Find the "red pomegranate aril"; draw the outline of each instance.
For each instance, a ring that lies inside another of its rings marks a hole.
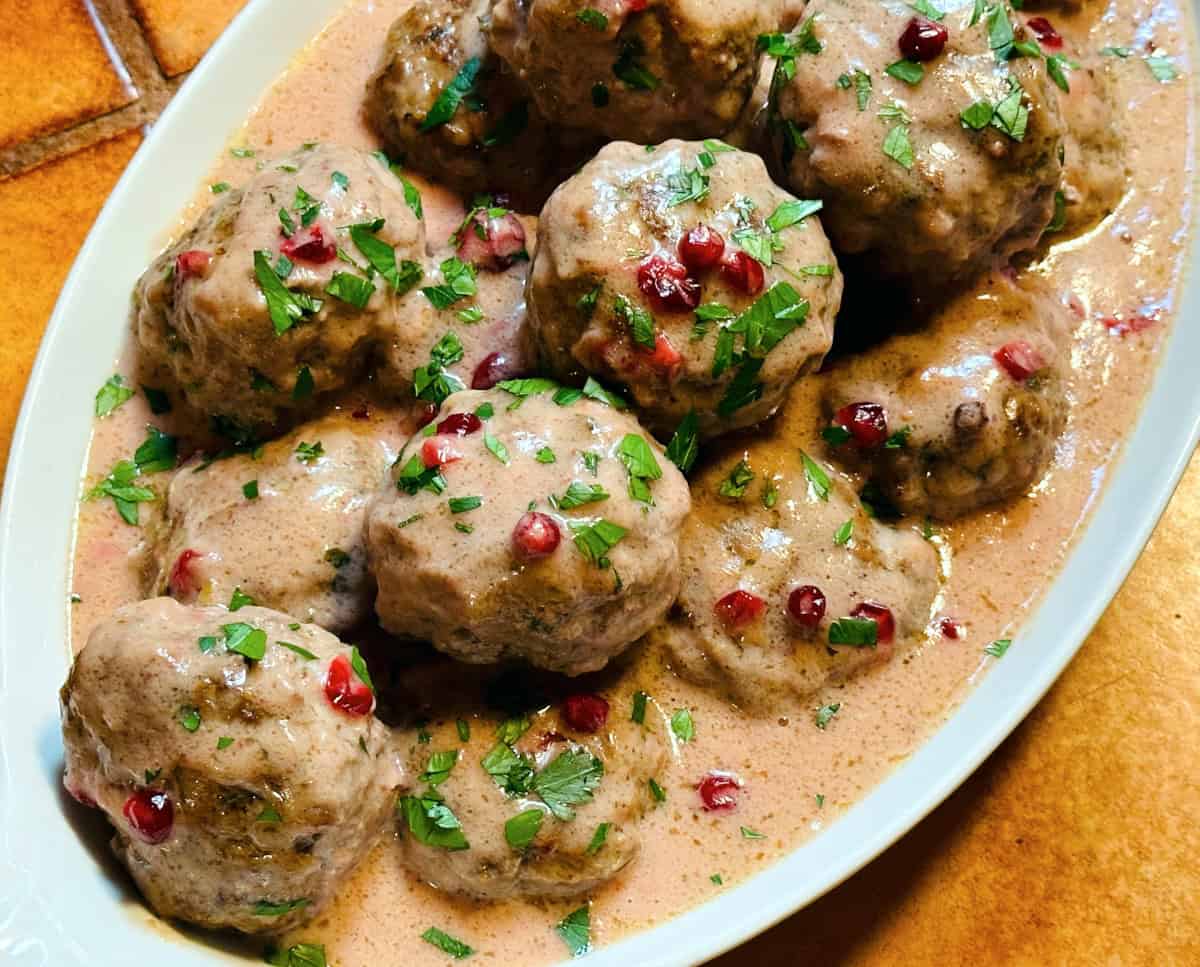
[[[762,265],[745,251],[738,250],[725,254],[720,264],[720,274],[727,284],[747,295],[756,295],[763,289],[765,278]]]
[[[850,617],[866,620],[873,620],[876,624],[876,644],[882,644],[890,643],[895,637],[895,622],[892,612],[885,606],[876,602],[867,601],[859,604],[850,612]]]
[[[437,426],[438,433],[450,435],[465,436],[479,431],[482,427],[482,419],[473,413],[455,413],[442,420]]]
[[[586,733],[595,733],[604,727],[609,713],[610,705],[603,697],[593,694],[575,694],[567,697],[563,704],[563,719],[574,730]]]
[[[626,13],[635,13],[643,11],[648,7],[648,0],[624,0],[623,6]]]
[[[704,810],[712,812],[729,812],[738,806],[738,797],[742,787],[740,781],[734,776],[728,773],[713,771],[705,775],[697,787]]]
[[[646,361],[650,367],[657,371],[671,375],[682,365],[682,356],[673,346],[664,334],[658,333],[655,337],[655,346],[653,350],[648,350],[643,347],[639,347],[640,351],[646,355]]]
[[[909,60],[921,62],[930,61],[941,54],[948,39],[948,29],[942,24],[921,16],[914,16],[908,22],[899,39],[899,50]]]
[[[346,655],[340,654],[333,658],[327,671],[324,683],[324,691],[327,698],[334,708],[353,716],[364,716],[372,713],[375,706],[375,698],[373,690],[356,673]]]
[[[194,277],[201,277],[206,276],[212,257],[209,252],[202,250],[188,250],[178,254],[175,263],[176,275],[181,281]]]
[[[168,579],[168,591],[172,597],[181,598],[190,598],[201,590],[201,580],[193,568],[193,562],[204,556],[199,552],[191,548],[182,550],[171,569]]]
[[[455,438],[446,436],[434,436],[426,439],[422,445],[421,454],[425,467],[430,469],[443,466],[461,459],[463,454],[455,447]]]
[[[811,629],[817,627],[824,617],[826,610],[826,597],[818,587],[810,585],[796,587],[789,595],[787,603],[787,611],[791,618],[800,626]]]
[[[525,252],[526,237],[524,228],[519,218],[511,212],[498,216],[491,216],[485,208],[474,212],[458,233],[457,255],[462,261],[469,262],[480,268],[491,271],[501,271],[511,266],[516,259]]]
[[[734,630],[744,627],[756,620],[762,615],[766,607],[765,600],[754,594],[738,588],[722,597],[714,604],[714,613],[727,629]]]
[[[637,275],[639,288],[656,309],[667,311],[691,311],[700,304],[700,287],[697,281],[689,277],[686,266],[669,256],[654,255],[640,263]]]
[[[1063,39],[1056,29],[1047,18],[1039,16],[1028,19],[1027,25],[1042,46],[1055,50],[1063,48]]]
[[[336,244],[331,240],[327,240],[323,230],[318,223],[295,232],[292,236],[285,238],[280,247],[281,253],[291,259],[304,261],[315,264],[324,264],[336,258]]]
[[[849,432],[855,444],[860,447],[867,448],[878,446],[886,441],[888,434],[886,411],[881,404],[870,402],[854,402],[839,409],[835,415],[835,422]]]
[[[679,241],[678,249],[680,258],[687,267],[696,271],[703,271],[715,267],[720,261],[724,253],[725,245],[723,237],[717,232],[706,225],[700,224],[688,231]]]
[[[430,402],[425,402],[417,416],[417,429],[422,429],[433,421],[438,414],[440,408],[437,404]]]
[[[513,552],[518,559],[528,562],[550,556],[557,548],[561,540],[561,533],[557,522],[550,516],[540,512],[528,511],[520,518],[513,530],[512,541]]]
[[[1025,340],[1019,339],[1007,343],[993,353],[993,357],[1015,382],[1024,382],[1046,366],[1045,359],[1037,349]]]
[[[145,842],[151,844],[159,844],[169,838],[173,827],[174,813],[173,803],[167,794],[160,790],[142,789],[134,792],[126,800],[122,808],[122,812],[134,832]]]
[[[1155,325],[1158,321],[1157,314],[1136,314],[1126,317],[1106,317],[1101,319],[1102,324],[1111,332],[1119,336],[1124,336],[1128,334],[1141,332]]]
[[[943,637],[952,640],[959,640],[963,632],[961,625],[954,619],[950,617],[942,617],[939,622],[939,630]]]
[[[493,388],[499,382],[519,375],[517,368],[513,366],[508,356],[500,352],[493,352],[485,357],[476,367],[472,376],[471,388],[477,390],[484,390]]]
[[[365,421],[370,419],[370,408],[365,404],[352,411],[351,415],[354,420]]]

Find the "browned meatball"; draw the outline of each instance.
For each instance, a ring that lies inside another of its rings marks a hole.
[[[777,0],[731,0],[719,5],[696,0],[599,0],[593,7],[570,0],[499,0],[493,11],[492,46],[526,85],[544,115],[557,123],[597,132],[609,138],[642,142],[717,136],[732,127],[751,93],[757,72],[756,42],[759,35],[779,28],[790,15]]]
[[[404,773],[386,728],[371,715],[375,702],[357,653],[317,627],[263,608],[191,608],[164,597],[125,606],[96,628],[78,656],[62,692],[67,789],[79,800],[100,809],[114,825],[113,847],[156,913],[212,928],[230,928],[249,933],[280,933],[320,911],[386,826]]]
[[[134,327],[143,364],[160,367],[195,409],[244,428],[274,424],[284,416],[309,411],[317,397],[349,386],[362,374],[379,327],[392,322],[399,291],[416,284],[425,247],[424,226],[405,200],[402,185],[379,159],[350,148],[320,144],[265,166],[242,188],[222,193],[191,229],[152,263],[135,290]],[[339,248],[357,263],[353,266],[338,257]]]
[[[626,385],[643,420],[659,434],[669,433],[694,409],[702,435],[710,436],[760,421],[776,410],[793,380],[819,366],[831,343],[843,282],[816,213],[820,205],[799,200],[772,183],[760,158],[716,142],[692,143],[672,141],[651,149],[623,142],[610,143],[581,172],[558,188],[543,210],[528,289],[529,333],[542,365],[559,378],[578,383],[586,373]]]
[[[524,207],[537,207],[560,178],[587,155],[592,140],[578,134],[564,135],[550,128],[504,64],[489,51],[484,25],[490,17],[491,0],[417,0],[395,21],[388,34],[382,64],[368,85],[367,115],[389,150],[414,169],[465,194],[493,191],[505,191]]]
[[[627,412],[539,379],[485,392],[465,391],[449,397],[428,432],[418,433],[398,460],[394,476],[370,512],[367,527],[369,562],[379,587],[376,609],[383,627],[395,634],[432,641],[436,648],[473,664],[518,658],[547,669],[573,674],[598,670],[660,620],[678,591],[678,528],[689,507],[687,482],[659,447]]]
[[[922,291],[967,278],[993,260],[1035,245],[1053,215],[1055,192],[1061,181],[1064,128],[1057,95],[1042,58],[1022,55],[1004,36],[1024,44],[1032,37],[1005,2],[988,7],[977,23],[970,4],[949,12],[930,32],[945,31],[944,42],[900,45],[916,14],[909,4],[873,0],[813,0],[798,31],[770,45],[778,56],[771,121],[776,153],[792,191],[827,202],[823,220],[839,255],[861,255],[865,268]]]
[[[797,446],[812,433],[802,422],[812,417],[812,402],[793,399],[768,431],[749,442],[725,444],[693,483],[693,510],[684,524],[682,542],[683,590],[667,621],[653,630],[648,640],[666,649],[672,667],[686,678],[707,685],[754,714],[777,714],[781,703],[790,708],[807,700],[824,685],[845,679],[887,661],[924,636],[938,584],[938,564],[935,549],[912,529],[890,527],[867,515],[848,479]]]
[[[992,274],[945,306],[923,331],[896,336],[831,371],[823,399],[830,426],[824,431],[834,457],[869,474],[888,500],[903,513],[951,519],[1024,492],[1044,473],[1054,454],[1055,443],[1065,423],[1067,404],[1063,382],[1070,322],[1065,309],[1054,297],[1020,286],[1005,275]]]

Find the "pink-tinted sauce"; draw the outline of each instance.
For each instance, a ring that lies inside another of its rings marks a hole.
[[[932,631],[925,642],[881,670],[828,690],[807,710],[777,718],[753,718],[673,676],[653,655],[635,655],[630,671],[665,712],[688,706],[696,723],[696,740],[679,746],[672,769],[660,779],[668,797],[643,823],[640,859],[591,899],[592,942],[600,946],[663,921],[733,887],[832,823],[928,737],[993,661],[982,649],[993,639],[1013,636],[1052,578],[1100,492],[1153,374],[1158,351],[1173,320],[1191,218],[1193,163],[1190,30],[1184,6],[1175,0],[1114,0],[1070,17],[1055,12],[1054,22],[1088,49],[1125,45],[1137,51],[1117,71],[1118,98],[1127,134],[1131,183],[1119,209],[1091,233],[1056,247],[1032,268],[1056,290],[1073,296],[1082,316],[1071,352],[1071,418],[1053,466],[1025,499],[938,529],[945,581],[936,613],[955,616],[964,629],[956,641]],[[402,870],[395,850],[384,841],[331,907],[292,938],[324,943],[331,963],[344,967],[390,963],[445,964],[447,956],[419,939],[428,926],[438,926],[475,947],[475,961],[537,964],[561,959],[567,952],[552,927],[579,902],[476,904],[441,895]],[[360,111],[361,96],[388,27],[407,0],[354,0],[265,95],[232,144],[253,147],[261,161],[312,139],[375,148]],[[80,503],[73,583],[72,639],[78,650],[94,625],[119,605],[139,597],[145,533],[153,524],[154,506],[142,505],[146,528],[124,525],[108,501]],[[170,430],[170,418],[152,417],[140,395],[95,425],[86,488],[138,445],[150,420]],[[746,786],[736,813],[703,813],[694,785],[713,768],[737,772]],[[448,193],[422,183],[431,246],[447,238],[461,216],[461,203]],[[1138,55],[1151,42],[1174,55],[1181,77],[1172,83],[1159,83]],[[251,174],[257,161],[224,155],[210,178],[239,184]],[[1147,328],[1122,335],[1103,320],[1136,317],[1152,320]],[[813,711],[831,701],[842,707],[826,730],[815,727]],[[375,410],[381,432],[397,435],[399,415]],[[761,840],[742,836],[743,825],[765,834]],[[802,391],[791,405],[814,405]],[[124,359],[119,371],[132,375],[131,359]]]

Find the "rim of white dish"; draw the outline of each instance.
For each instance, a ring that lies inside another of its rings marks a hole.
[[[165,955],[178,967],[205,967],[237,956],[235,947],[161,924],[147,912],[85,836],[60,787],[61,750],[55,694],[68,670],[67,615],[74,514],[92,426],[92,395],[107,376],[125,338],[129,289],[218,156],[270,84],[344,6],[344,0],[251,0],[188,78],[131,161],[85,241],[58,299],[33,368],[15,432],[0,510],[0,882],[0,949],[55,967],[117,963]],[[1191,361],[1200,358],[1200,282],[1191,270],[1200,251],[1195,231],[1190,232],[1181,298],[1140,415],[1081,534],[1003,660],[995,664],[935,733],[885,780],[819,834],[748,880],[672,920],[593,951],[588,962],[598,966],[693,964],[720,954],[776,923],[841,883],[902,836],[957,788],[1019,723],[1061,673],[1113,597],[1147,541],[1200,439],[1200,384]],[[1184,163],[1194,168],[1194,145],[1186,144]],[[1196,96],[1195,80],[1190,72],[1182,79]]]

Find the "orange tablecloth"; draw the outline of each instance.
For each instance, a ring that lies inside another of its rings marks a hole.
[[[1034,713],[962,789],[882,858],[824,899],[718,962],[726,965],[991,963],[1200,964],[1200,738],[1200,648],[1192,637],[1200,633],[1200,465],[1195,461],[1139,564],[1074,663]],[[0,43],[0,174],[13,174],[0,184],[0,466],[4,464],[25,380],[59,287],[99,207],[140,141],[139,124],[153,116],[242,0],[94,0],[110,45],[104,45],[81,0],[40,0],[6,23]]]

